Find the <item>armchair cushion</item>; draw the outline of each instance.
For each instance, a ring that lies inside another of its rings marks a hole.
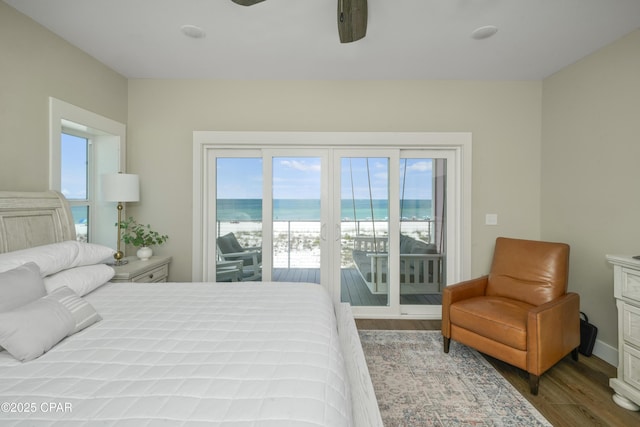
[[[566,293],[568,280],[569,248],[567,244],[502,238],[498,238],[496,242],[493,261],[486,292],[486,296],[500,296],[518,300],[537,306],[553,300]]]
[[[523,351],[527,349],[527,319],[528,311],[534,306],[520,301],[499,297],[476,297],[460,301],[450,307],[450,319],[453,324],[492,340]]]

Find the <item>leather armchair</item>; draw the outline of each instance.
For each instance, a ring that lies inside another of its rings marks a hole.
[[[497,238],[490,274],[444,288],[442,306],[442,333],[445,353],[449,352],[450,340],[452,339],[528,372],[531,392],[537,396],[540,376],[569,353],[577,361],[580,336],[579,294],[567,292],[568,278],[569,248],[567,244],[503,238]]]

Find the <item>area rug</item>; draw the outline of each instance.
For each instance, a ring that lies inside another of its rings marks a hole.
[[[451,342],[450,353],[444,354],[442,347],[442,337],[440,331],[399,331],[359,330],[360,338],[385,427],[416,426],[552,426],[549,422],[506,380],[476,351],[456,342]]]

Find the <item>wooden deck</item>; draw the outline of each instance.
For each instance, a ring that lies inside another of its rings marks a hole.
[[[320,269],[308,268],[276,268],[273,272],[273,281],[280,282],[297,282],[320,283]]]
[[[363,279],[355,268],[349,269],[341,269],[341,302],[350,302],[352,306],[382,306],[387,305],[387,294],[372,294]],[[273,280],[279,282],[299,282],[320,283],[320,273],[319,269],[305,268],[274,268]],[[441,305],[441,294],[422,294],[420,295],[401,295],[401,304],[430,305]]]

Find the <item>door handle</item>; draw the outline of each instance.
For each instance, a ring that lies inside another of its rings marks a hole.
[[[326,241],[326,223],[323,223],[321,226],[321,239],[324,241]]]
[[[340,224],[336,224],[335,227],[335,241],[338,241],[340,238]]]

